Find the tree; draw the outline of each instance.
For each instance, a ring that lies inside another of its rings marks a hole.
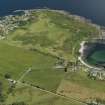
[[[0,102],[4,102],[5,100],[5,95],[3,93],[3,85],[1,81],[0,83]]]
[[[7,79],[11,78],[11,75],[7,73],[6,73],[4,77]]]
[[[2,82],[0,82],[0,97],[2,94]]]
[[[22,101],[23,102],[15,102],[9,105],[28,105],[26,103]]]

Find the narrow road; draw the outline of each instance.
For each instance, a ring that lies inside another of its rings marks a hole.
[[[10,79],[7,80],[17,85],[18,84],[25,86],[32,87],[30,88],[38,89],[42,91],[56,96],[66,99],[71,102],[72,101],[69,99],[72,99],[74,101],[76,101],[82,104],[83,105],[87,105],[87,103],[85,102],[83,102],[78,99],[70,98],[69,97],[56,93],[52,92],[42,88],[35,86],[30,85],[32,84],[26,83],[22,83],[21,80],[30,72],[31,72],[32,69],[30,67],[18,80]],[[16,82],[13,82],[14,81]]]
[[[30,88],[38,89],[42,91],[56,96],[66,99],[71,102],[70,98],[71,99],[74,101],[76,101],[82,104],[83,105],[87,105],[87,103],[85,102],[83,102],[78,99],[76,99],[69,97],[56,93],[46,90],[36,86],[32,86],[32,85],[27,83],[23,83],[19,80],[23,79],[24,76],[29,72],[31,71],[29,70],[23,75],[22,76],[18,81],[12,79],[8,79],[8,81],[14,83],[15,85],[19,84],[25,86],[32,87]],[[14,80],[15,82],[16,83],[13,82]]]
[[[59,94],[46,90],[39,87],[33,86],[27,83],[17,82],[20,84],[24,86],[27,86],[32,88],[41,90],[42,91],[56,96],[66,99],[71,102],[70,98],[71,99],[74,101],[76,101],[82,104],[83,105],[88,105],[86,104],[88,103],[84,102],[81,101],[70,97],[64,96],[60,94]]]
[[[27,70],[26,71],[17,81],[18,82],[22,80],[29,72],[31,72],[32,69],[30,68]]]

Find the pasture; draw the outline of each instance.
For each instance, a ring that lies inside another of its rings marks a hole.
[[[17,88],[16,88],[13,96],[12,94],[10,95],[9,96],[7,100],[7,104],[10,104],[14,102],[21,102],[21,101],[25,102],[29,105],[86,105],[82,103],[74,100],[72,99],[67,99],[61,96],[59,96],[43,91],[40,90],[32,87],[25,86],[21,84],[18,84]]]
[[[93,80],[88,77],[86,72],[82,71],[76,71],[78,72],[68,73],[66,76],[62,81],[57,91],[59,93],[69,97],[73,97],[79,100],[84,101],[88,101],[90,99],[96,99],[96,98],[104,100],[105,98],[105,81],[95,80]]]
[[[24,77],[24,81],[29,82],[31,83],[29,84],[34,84],[41,87],[47,89],[45,90],[55,91],[61,80],[64,76],[65,74],[63,70],[56,70],[54,67],[55,61],[56,63],[56,58],[54,58],[50,56],[44,55],[34,51],[35,52],[24,49],[13,46],[7,45],[6,43],[0,42],[0,73],[3,77],[6,73],[10,74],[12,79],[17,80],[27,71],[27,69],[31,67],[32,68],[32,72],[31,72]],[[21,81],[23,81],[22,79]]]
[[[66,58],[64,59],[74,60],[77,56],[78,51],[80,42],[84,40],[89,40],[94,37],[99,35],[99,31],[94,27],[90,25],[86,22],[84,22],[76,20],[72,17],[65,15],[61,13],[54,12],[54,11],[43,10],[41,11],[34,11],[33,16],[36,19],[33,19],[29,24],[29,22],[23,25],[9,33],[7,37],[9,43],[16,43],[14,44],[28,47],[27,46],[31,45],[31,47],[35,48],[40,49],[45,52],[50,52],[48,53],[54,54],[58,56],[62,56]]]

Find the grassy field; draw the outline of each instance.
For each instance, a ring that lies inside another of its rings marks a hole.
[[[84,104],[83,104],[77,101],[71,99],[67,99],[56,95],[45,92],[38,89],[26,86],[18,85],[18,86],[15,90],[14,94],[9,95],[8,99],[7,100],[7,104],[10,104],[14,102],[21,102],[21,101],[25,102],[29,105],[86,105]]]
[[[37,11],[33,12],[34,19],[29,22],[26,22],[27,24],[22,25],[9,33],[5,39],[0,41],[0,79],[3,83],[3,85],[5,92],[4,92],[6,95],[6,92],[9,87],[8,83],[4,77],[5,74],[10,74],[11,78],[15,80],[19,80],[24,73],[31,67],[33,69],[20,81],[26,83],[33,86],[38,87],[37,90],[36,88],[20,86],[15,88],[14,94],[9,94],[9,95],[6,102],[8,103],[8,104],[13,102],[14,101],[24,101],[30,105],[82,105],[82,104],[72,100],[71,101],[71,97],[82,101],[86,101],[88,99],[92,97],[93,98],[98,97],[104,99],[105,97],[105,85],[103,81],[97,81],[88,79],[86,73],[79,71],[81,72],[69,73],[65,73],[63,69],[59,70],[55,68],[54,67],[57,60],[54,56],[50,56],[52,55],[56,55],[58,57],[62,57],[70,61],[75,61],[78,56],[78,51],[80,46],[80,42],[84,40],[90,40],[94,37],[98,37],[99,33],[99,31],[94,27],[85,22],[81,22],[63,14],[54,12],[52,11],[43,10],[41,11]],[[39,88],[56,93],[56,91],[62,95],[64,95],[70,98],[69,100],[64,98],[62,98],[50,93],[44,92],[39,89],[38,88]]]
[[[31,72],[25,77],[28,78],[23,81],[29,82],[41,87],[53,91],[51,90],[55,91],[61,80],[64,76],[65,75],[64,71],[60,71],[56,69],[54,69],[54,65],[56,61],[56,59],[52,57],[38,53],[39,52],[34,52],[30,51],[20,48],[12,46],[6,44],[1,42],[0,45],[0,73],[3,77],[6,73],[10,74],[12,79],[16,79],[17,80],[26,72],[29,67],[32,67],[32,72]]]
[[[9,94],[8,98],[7,95],[8,90],[10,86],[8,82],[4,77],[4,76],[6,73],[10,74],[12,79],[18,80],[26,71],[29,67],[32,67],[32,72],[31,72],[28,74],[26,76],[22,81],[24,81],[29,84],[33,84],[34,86],[38,86],[44,89],[49,91],[56,92],[56,90],[58,87],[61,81],[65,75],[64,71],[60,71],[53,68],[55,67],[53,67],[56,60],[55,58],[41,54],[37,52],[30,51],[20,48],[13,46],[11,46],[1,41],[0,44],[0,59],[1,57],[0,64],[0,82],[4,83],[3,84],[3,92],[6,96],[7,97],[6,101],[7,104],[11,104],[13,102],[24,101],[30,105],[83,105],[83,104],[78,102],[71,99],[69,99],[61,98],[55,95],[41,91],[42,90],[32,88],[32,87],[27,86],[25,87],[21,85],[20,85],[16,87],[12,94]]]
[[[17,45],[25,46],[32,45],[30,46],[34,48],[38,47],[42,49],[41,50],[55,54],[58,56],[62,56],[66,58],[67,59],[75,60],[76,55],[77,57],[78,50],[80,46],[79,46],[81,41],[91,39],[91,38],[99,35],[99,34],[98,30],[94,27],[90,25],[87,23],[81,22],[60,13],[53,12],[45,10],[46,11],[42,10],[43,11],[37,11],[33,13],[33,15],[35,18],[35,20],[32,20],[32,22],[26,24],[15,30],[11,32],[10,33],[7,38],[9,42],[10,43],[14,43]]]
[[[88,78],[86,73],[83,71],[77,71],[79,72],[69,73],[68,72],[68,76],[67,74],[64,80],[63,80],[57,91],[59,92],[57,93],[61,92],[60,93],[65,95],[66,96],[73,97],[82,101],[86,101],[90,99],[96,99],[96,98],[105,100],[105,81],[96,80],[92,80]]]

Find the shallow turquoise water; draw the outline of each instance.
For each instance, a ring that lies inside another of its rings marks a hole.
[[[104,66],[105,68],[105,45],[104,44],[100,44],[98,45],[97,43],[97,45],[93,52],[90,54],[89,55],[87,58],[87,62],[92,65],[97,66]]]
[[[101,62],[105,62],[105,50],[100,50],[102,51],[97,51],[92,54],[91,58],[97,61]]]

